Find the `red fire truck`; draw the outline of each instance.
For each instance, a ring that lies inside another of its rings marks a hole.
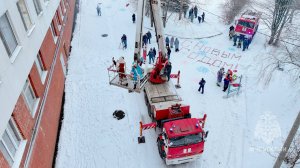
[[[261,16],[261,13],[257,12],[252,12],[254,11],[247,10],[246,13],[245,11],[237,21],[236,19],[235,34],[239,36],[242,35],[243,35],[247,38],[253,38],[253,37],[257,31],[259,25],[259,21]]]
[[[160,7],[161,3],[160,0],[149,0],[151,13],[153,14],[153,18],[158,47],[158,58],[153,68],[140,71],[146,74],[134,73],[119,72],[113,69],[113,66],[108,68],[109,78],[109,83],[116,86],[127,89],[131,92],[139,92],[144,91],[145,101],[148,108],[148,113],[153,122],[145,124],[140,121],[140,135],[138,138],[138,143],[145,143],[145,138],[142,134],[143,130],[159,127],[161,132],[158,136],[157,141],[158,151],[162,159],[164,159],[167,165],[183,163],[193,161],[200,157],[204,150],[204,145],[208,132],[203,131],[206,118],[205,114],[203,118],[191,118],[190,106],[183,101],[176,91],[175,85],[172,82],[167,80],[165,71],[169,62],[166,51]],[[144,7],[147,0],[140,0],[138,3],[136,37],[135,42],[134,63],[133,70],[140,65],[140,61],[142,45],[141,41],[143,33],[143,25]],[[176,74],[172,74],[172,76],[178,78],[179,81],[180,73]],[[126,85],[122,84],[126,80]],[[123,79],[119,79],[121,75]],[[176,86],[180,86],[178,82]]]

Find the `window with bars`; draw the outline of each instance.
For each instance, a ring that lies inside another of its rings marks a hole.
[[[10,119],[4,132],[0,140],[0,150],[11,167],[13,165],[16,160],[16,154],[20,146],[22,139],[20,132],[16,126],[13,120],[14,119]]]
[[[17,2],[17,6],[23,22],[24,26],[27,32],[28,31],[29,31],[32,26],[33,25],[31,20],[30,17],[27,7],[24,0],[20,0]]]
[[[33,1],[37,15],[40,15],[42,11],[42,9],[41,5],[40,0],[33,0]]]
[[[23,93],[25,100],[30,112],[31,112],[31,113],[34,118],[35,110],[36,110],[35,107],[37,103],[37,98],[32,87],[30,82],[29,79],[27,79],[24,86],[23,91]]]
[[[10,58],[17,47],[18,45],[18,43],[16,37],[14,33],[11,25],[9,21],[7,12],[0,17],[0,35],[1,39],[3,42],[6,50],[9,56]]]

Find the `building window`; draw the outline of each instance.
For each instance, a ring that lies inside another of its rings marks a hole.
[[[57,11],[54,17],[57,24],[58,30],[59,31],[60,31],[62,26],[61,25],[61,20],[59,18],[58,13]]]
[[[55,44],[56,43],[58,38],[56,34],[56,33],[53,21],[52,21],[50,25],[51,34],[52,34]]]
[[[40,0],[33,0],[33,1],[37,15],[40,15],[42,11],[42,6],[41,8]]]
[[[15,162],[16,160],[16,154],[20,148],[20,144],[22,140],[22,138],[20,133],[12,119],[10,119],[8,123],[7,127],[4,132],[1,138],[0,143],[0,149],[5,158],[11,167]]]
[[[37,68],[39,74],[42,82],[44,84],[46,77],[46,75],[47,73],[42,60],[40,53],[38,53],[35,61]]]
[[[18,45],[18,44],[17,40],[15,36],[12,28],[10,23],[8,19],[7,13],[6,13],[0,17],[0,36],[4,44],[6,50],[9,56],[10,58],[17,47]]]
[[[29,15],[28,10],[27,8],[24,0],[19,0],[17,3],[17,4],[19,11],[20,14],[25,28],[27,32],[28,31],[29,31],[32,26],[32,23]]]
[[[26,102],[30,112],[31,112],[32,116],[34,116],[37,102],[39,102],[36,100],[38,100],[36,96],[30,83],[29,79],[27,79],[24,86],[23,90],[23,94],[25,98]]]

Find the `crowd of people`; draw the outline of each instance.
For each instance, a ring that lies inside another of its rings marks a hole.
[[[200,15],[198,17],[198,9],[196,5],[193,7],[192,6],[188,12],[188,17],[189,15],[188,19],[192,20],[190,21],[193,22],[194,18],[197,18],[199,23],[206,21],[204,20],[205,18],[205,12],[204,12]],[[186,16],[186,14],[183,15]]]
[[[226,92],[228,88],[230,83],[234,82],[237,78],[237,75],[233,73],[234,72],[230,69],[229,68],[225,74],[225,70],[223,66],[222,69],[221,67],[217,73],[217,83],[216,83],[218,87],[222,87],[221,86],[223,80],[223,90],[221,91]],[[204,87],[206,82],[203,77],[199,82],[199,85],[198,92],[204,93]]]
[[[245,35],[241,34],[240,35],[236,34],[234,30],[234,26],[230,26],[229,31],[229,38],[230,40],[233,39],[233,46],[237,46],[237,48],[242,48],[242,51],[244,51],[248,48],[252,41],[252,37],[246,37]]]

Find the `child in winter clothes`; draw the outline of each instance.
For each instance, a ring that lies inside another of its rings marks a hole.
[[[198,16],[198,21],[200,24],[202,19],[201,16]]]

